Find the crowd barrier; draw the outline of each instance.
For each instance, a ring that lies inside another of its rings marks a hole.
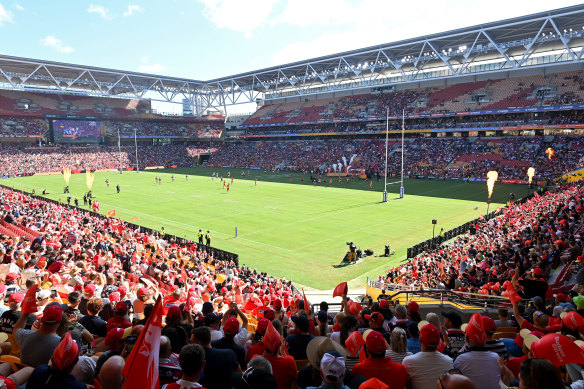
[[[228,260],[232,261],[237,265],[239,265],[239,258],[237,254],[226,251],[210,246],[203,245],[203,250],[209,254],[215,259],[222,260]],[[107,218],[103,215],[81,207],[78,207],[40,196],[33,196],[42,199],[42,200],[87,213],[95,217],[104,219]],[[190,245],[196,243],[196,242],[170,234],[164,234],[163,239],[171,243],[175,243],[181,245]],[[130,228],[136,230],[136,229],[143,233],[160,235],[160,231],[154,230],[143,226],[128,222],[124,223]],[[1,187],[17,192],[26,194],[32,196],[32,195],[28,192],[17,189],[14,189],[6,185],[0,184]]]

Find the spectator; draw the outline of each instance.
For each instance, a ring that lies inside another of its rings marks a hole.
[[[102,319],[98,316],[104,304],[102,299],[98,298],[92,298],[86,305],[87,311],[87,315],[83,316],[78,322],[85,327],[90,333],[96,336],[102,337],[106,336],[108,332],[107,327],[107,322]]]
[[[205,366],[205,351],[199,344],[190,344],[184,346],[181,351],[179,357],[179,361],[182,372],[182,377],[177,382],[169,384],[163,386],[162,389],[180,389],[199,388],[202,386],[198,383]]]
[[[307,360],[306,350],[308,343],[316,337],[309,333],[310,327],[308,318],[302,314],[297,316],[292,316],[292,320],[295,325],[295,333],[288,336],[286,339],[289,354],[296,360]]]
[[[86,388],[86,385],[78,381],[71,373],[79,357],[80,348],[68,333],[58,345],[55,349],[51,359],[52,365],[42,364],[36,367],[27,382],[26,387],[30,389],[81,389]]]
[[[162,330],[162,334],[168,337],[172,348],[172,352],[178,354],[184,345],[188,343],[189,336],[192,330],[192,326],[188,324],[184,324],[180,323],[181,317],[180,307],[173,305],[169,307],[166,317],[166,326]]]
[[[121,374],[125,363],[124,359],[120,356],[115,355],[108,359],[103,365],[97,380],[100,384],[102,388],[115,389],[122,389],[124,383],[125,377]]]
[[[297,387],[297,368],[293,356],[284,356],[280,355],[281,341],[281,336],[270,322],[263,340],[265,346],[265,350],[263,356],[272,364],[273,374],[276,379],[278,385],[278,389],[293,389]]]
[[[475,389],[476,387],[472,381],[468,378],[458,372],[456,368],[451,371],[447,372],[440,377],[436,385],[437,388],[446,389]]]
[[[116,304],[115,316],[109,319],[106,326],[108,331],[114,328],[120,328],[124,329],[132,326],[131,322],[129,321],[127,316],[128,314],[128,305],[124,302],[121,301]]]
[[[370,378],[376,378],[393,388],[400,389],[405,388],[408,381],[408,374],[403,365],[393,362],[390,358],[386,356],[386,348],[387,344],[383,336],[378,331],[370,331],[365,339],[365,352],[367,359],[355,365],[351,371],[352,376],[361,375]]]
[[[459,313],[451,310],[452,311],[442,311],[441,314],[445,319],[444,326],[442,330],[442,334],[446,348],[446,353],[452,357],[455,357],[465,344],[465,333],[460,329],[462,324],[462,319]]]
[[[235,343],[234,338],[239,332],[239,327],[240,325],[238,319],[234,317],[229,317],[226,321],[223,327],[224,336],[221,339],[211,342],[212,347],[215,349],[228,349],[232,350],[235,354],[239,362],[242,371],[244,370],[246,365],[245,358],[245,350],[239,345]]]
[[[408,340],[406,336],[406,332],[401,328],[397,327],[391,332],[390,343],[390,347],[386,353],[388,357],[390,357],[393,362],[402,364],[403,359],[407,356],[414,354],[408,350]],[[418,343],[419,345],[419,338]]]
[[[408,324],[408,332],[407,347],[407,351],[412,354],[415,354],[421,351],[420,341],[419,336],[419,331],[417,322],[411,320]]]
[[[308,387],[311,389],[350,389],[342,383],[345,376],[345,365],[343,357],[335,351],[329,351],[324,354],[320,362],[320,369],[322,380],[322,384],[317,387]]]
[[[163,385],[175,382],[181,377],[181,368],[178,359],[178,355],[172,353],[171,343],[168,337],[163,335],[160,337],[159,360],[159,379],[160,385]]]
[[[404,358],[403,363],[409,378],[409,387],[412,389],[420,389],[431,388],[435,386],[441,374],[453,368],[453,362],[450,357],[437,351],[440,341],[440,333],[434,325],[430,324],[426,324],[420,330],[420,336],[421,352]]]
[[[509,314],[507,308],[502,308],[501,306],[498,310],[498,319],[494,321],[497,328],[514,326],[514,323],[507,318],[509,318]]]
[[[61,340],[57,334],[57,330],[62,319],[63,312],[60,305],[56,304],[47,307],[43,313],[40,323],[39,329],[35,331],[24,329],[25,324],[28,320],[28,317],[34,314],[21,315],[14,326],[13,333],[20,349],[21,354],[20,358],[22,363],[29,366],[36,367],[45,364],[47,364]]]
[[[13,333],[14,326],[20,317],[21,313],[20,308],[22,302],[24,298],[24,292],[15,292],[8,297],[9,309],[3,313],[0,317],[0,331],[10,334]],[[37,318],[33,315],[28,315],[27,321],[24,327],[26,329],[30,329],[34,323]]]
[[[207,327],[199,327],[192,330],[191,342],[202,346],[205,352],[205,362],[201,384],[208,389],[222,389],[231,386],[235,379],[234,372],[241,372],[239,362],[234,352],[229,349],[215,349],[211,347],[211,330]]]

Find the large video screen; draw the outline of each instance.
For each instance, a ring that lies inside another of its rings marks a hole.
[[[101,140],[101,128],[99,122],[86,120],[53,120],[53,125],[54,143],[99,143]]]

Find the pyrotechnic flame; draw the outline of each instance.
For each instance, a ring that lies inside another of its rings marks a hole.
[[[90,170],[86,170],[86,184],[89,190],[91,190],[94,182],[95,177],[93,173],[92,174]]]
[[[490,199],[492,195],[494,187],[495,182],[498,178],[498,173],[495,171],[488,171],[487,176],[488,197]]]
[[[69,168],[64,168],[63,171],[63,176],[66,184],[68,187],[70,179],[71,175],[71,169]]]
[[[533,167],[529,167],[527,171],[527,173],[529,180],[529,184],[533,183],[532,182],[533,177],[535,173],[535,169]]]
[[[548,159],[551,160],[551,158],[555,155],[555,151],[550,147],[548,147],[545,151],[545,152],[548,156]]]

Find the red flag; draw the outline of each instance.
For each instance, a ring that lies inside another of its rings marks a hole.
[[[512,303],[515,303],[522,300],[522,298],[517,292],[513,286],[510,286],[507,291],[507,295]]]
[[[305,293],[303,289],[302,290],[303,294],[304,306],[304,311],[305,309],[308,313],[310,310],[310,304],[307,299]]]
[[[347,282],[342,282],[336,286],[333,292],[333,297],[342,296],[347,294],[348,293],[348,289]]]
[[[4,210],[6,211],[10,211],[10,209],[11,209],[9,205],[5,204],[4,206]]]
[[[26,315],[30,313],[33,313],[37,312],[36,298],[36,294],[38,286],[35,284],[27,290],[27,291],[21,306],[21,315]]]
[[[159,374],[158,370],[159,364],[159,358],[160,340],[162,325],[162,300],[160,295],[155,304],[154,308],[137,340],[135,345],[130,354],[123,369],[122,373],[126,378],[123,388],[128,389],[134,388],[155,389],[159,389]]]
[[[112,211],[107,212],[106,216],[110,218],[111,218],[115,217],[115,212],[117,211],[113,210],[110,210]]]

